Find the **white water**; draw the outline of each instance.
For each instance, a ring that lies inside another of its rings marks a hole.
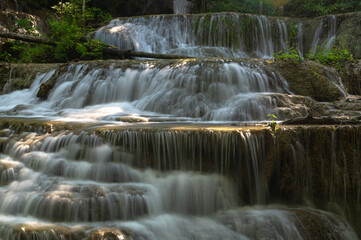
[[[39,76],[29,90],[22,90],[0,96],[5,105],[0,106],[0,111],[7,115],[11,114],[19,116],[41,116],[53,119],[72,121],[91,121],[95,120],[104,121],[112,121],[124,117],[137,118],[142,121],[155,118],[187,118],[195,120],[232,121],[265,119],[267,114],[276,106],[271,93],[290,93],[287,83],[279,74],[265,70],[260,66],[256,66],[244,63],[225,63],[219,60],[212,60],[203,62],[185,61],[177,61],[170,65],[158,67],[159,62],[143,62],[135,68],[124,69],[115,65],[92,68],[87,64],[70,65],[68,71],[59,77],[53,91],[50,93],[47,101],[41,102],[35,97],[41,83],[50,78],[55,71]]]
[[[189,13],[189,8],[191,7],[191,3],[186,0],[173,0],[173,8],[174,14],[185,14]]]
[[[336,40],[337,34],[337,27],[336,23],[337,20],[336,16],[330,16],[325,19],[322,19],[315,32],[311,46],[311,51],[314,52],[318,51],[323,50],[326,55],[327,53],[326,49],[327,50],[331,49],[335,40]],[[322,35],[325,22],[326,22],[328,31],[327,33],[327,37],[322,39]],[[320,48],[322,49],[317,49]]]
[[[230,13],[221,14],[203,15],[191,17],[184,15],[156,16],[112,20],[108,25],[98,29],[95,33],[94,38],[123,49],[155,53],[165,53],[199,57],[247,57],[251,55],[268,58],[273,56],[276,51],[285,50],[289,48],[289,43],[287,27],[283,20],[277,20],[277,26],[279,34],[279,41],[275,42],[273,33],[276,27],[272,27],[272,20],[265,16],[249,15],[244,16],[240,14]],[[252,37],[252,41],[249,41],[249,37]],[[274,46],[280,46],[279,49]]]
[[[11,89],[12,79],[13,81],[12,76],[13,68],[10,69],[9,77],[8,81],[6,83],[3,88],[2,93],[3,94],[5,94],[11,92]]]
[[[17,133],[17,126],[1,126],[0,137],[0,239],[70,239],[69,234],[82,234],[71,239],[93,239],[91,235],[99,232],[105,239],[105,232],[113,232],[118,239],[128,239],[128,234],[135,239],[190,239],[304,239],[310,227],[301,216],[304,214],[340,239],[358,239],[351,227],[339,216],[306,207],[296,207],[267,205],[269,196],[263,171],[265,159],[265,136],[246,132],[181,131],[176,129],[160,130],[156,124],[146,129],[124,129],[120,131],[105,130],[93,135],[91,127],[82,132],[74,125],[71,131],[56,131],[51,125],[46,129],[30,124],[31,133],[21,128]],[[214,59],[196,60],[148,61],[131,61],[90,64],[82,63],[69,65],[66,72],[57,77],[55,86],[45,101],[40,101],[36,96],[40,86],[54,75],[55,70],[39,75],[32,84],[31,88],[0,95],[0,117],[39,118],[58,121],[79,122],[118,123],[123,120],[142,121],[188,121],[191,127],[198,121],[246,121],[262,120],[277,107],[273,94],[291,95],[287,84],[280,74],[272,71],[260,63]],[[115,20],[107,27],[108,35],[101,30],[97,34],[125,48],[133,48],[144,51],[156,51],[204,56],[204,52],[236,56],[246,56],[250,54],[269,58],[277,48],[287,49],[288,35],[285,22],[279,19],[280,42],[272,42],[271,20],[263,16],[249,16],[256,26],[252,32],[254,40],[251,50],[247,52],[244,38],[238,32],[236,44],[229,42],[231,38],[219,39],[219,34],[227,32],[226,22],[222,20],[222,15],[216,15],[207,19],[203,16],[198,19],[198,31],[194,33],[186,16],[168,17],[153,17],[148,22],[144,17],[127,21]],[[211,27],[205,32],[199,28],[208,20]],[[204,37],[207,43],[205,47],[197,45]],[[234,19],[239,20],[239,15],[230,15]],[[229,172],[238,172],[230,178]],[[182,34],[178,31],[188,32],[193,34]],[[238,46],[235,51],[229,46]]]
[[[319,42],[321,37],[323,25],[323,21],[321,21],[317,28],[315,32],[311,46],[311,50],[312,52],[316,52],[318,45]]]
[[[300,57],[303,57],[304,53],[303,40],[303,27],[302,23],[299,23],[297,27],[298,31],[297,36],[297,47],[296,49]]]
[[[330,50],[337,36],[336,16],[330,16],[328,20],[329,27],[328,36],[328,37],[325,43],[325,48]]]
[[[155,134],[151,131],[147,132],[128,131],[116,132],[109,131],[105,138],[84,132],[77,135],[66,131],[52,134],[23,133],[21,136],[10,130],[1,132],[2,139],[7,139],[2,147],[4,155],[0,155],[1,173],[12,171],[11,177],[1,182],[0,195],[0,236],[4,239],[20,239],[21,233],[25,236],[38,235],[37,239],[48,239],[51,233],[55,239],[67,239],[66,234],[76,230],[90,235],[94,231],[111,231],[127,239],[124,230],[136,239],[278,239],[304,239],[308,224],[303,227],[303,220],[299,216],[300,212],[323,224],[321,228],[328,228],[341,239],[357,239],[356,235],[343,220],[332,214],[304,207],[291,208],[284,206],[246,206],[236,201],[239,196],[245,199],[249,198],[251,204],[262,203],[267,192],[263,185],[261,169],[262,150],[264,138],[247,133],[240,133],[241,137],[235,133],[213,135],[191,134],[186,132],[166,131]],[[250,168],[243,172],[251,175],[239,178],[239,186],[256,192],[256,197],[242,195],[225,175],[217,173],[229,171],[233,151],[229,144],[236,144],[239,140],[245,146],[240,149],[245,152],[239,156],[250,156],[238,160]],[[221,168],[213,174],[203,174],[185,169],[197,169],[189,163],[199,160],[220,163]],[[145,170],[139,167],[147,156],[155,161],[153,170]],[[208,148],[221,155],[203,159],[193,155],[201,150],[207,158]],[[192,154],[194,159],[188,162],[188,154]],[[153,156],[148,152],[159,148],[159,152],[153,152]],[[203,147],[195,148],[194,143],[199,143]],[[166,168],[172,166],[174,171]]]
[[[26,108],[33,105],[37,103],[36,95],[39,89],[40,85],[50,79],[51,77],[55,72],[55,70],[52,70],[47,73],[41,74],[36,77],[33,83],[29,89],[20,90],[8,93],[9,94],[0,95],[0,112],[6,111],[13,111],[15,115],[17,110],[26,109],[23,110],[25,115],[27,115],[27,111]],[[7,112],[7,114],[11,115],[11,113]],[[9,81],[10,82],[11,80],[11,76]]]

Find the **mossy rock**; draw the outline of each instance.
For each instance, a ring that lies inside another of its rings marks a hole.
[[[287,81],[292,92],[298,95],[308,96],[318,101],[324,101],[329,102],[338,100],[344,96],[343,92],[332,82],[330,82],[334,79],[328,79],[332,76],[337,76],[337,72],[330,68],[313,61],[303,61],[297,62],[293,60],[277,60],[273,66],[275,71],[278,70],[283,76]]]
[[[56,83],[57,78],[60,76],[67,70],[68,66],[69,65],[65,64],[59,66],[53,76],[47,81],[41,85],[37,94],[37,97],[43,100],[46,100],[51,90],[52,90]]]
[[[307,240],[320,239],[318,240],[341,239],[345,239],[342,230],[345,231],[342,226],[348,224],[342,219],[327,213],[325,213],[314,210],[295,209],[293,212],[296,217],[296,223],[297,227],[302,235],[303,239]]]
[[[56,64],[20,64],[4,63],[0,63],[0,93],[2,93],[6,84],[8,84],[7,88],[5,93],[18,90],[29,88],[34,80],[38,74],[47,72],[59,66]],[[8,81],[11,79],[11,82]]]
[[[341,19],[342,21],[340,25],[339,24],[337,39],[336,37],[337,42],[340,46],[344,46],[345,48],[349,49],[355,58],[360,58],[361,56],[361,12],[357,13],[338,15],[337,17]]]
[[[341,74],[342,78],[342,81],[346,89],[349,94],[360,95],[361,95],[361,59],[357,61],[349,62],[345,64],[345,70],[346,71]]]

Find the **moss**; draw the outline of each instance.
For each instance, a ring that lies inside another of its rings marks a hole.
[[[9,83],[9,91],[13,91],[18,90],[29,88],[36,76],[40,73],[44,73],[56,68],[60,64],[20,64],[0,63],[0,93],[3,91],[5,84]],[[9,82],[11,76],[11,84]]]
[[[289,84],[291,91],[298,95],[309,96],[313,98],[318,101],[334,101],[339,99],[343,97],[342,93],[331,81],[326,78],[327,74],[337,74],[333,70],[315,62],[311,61],[304,61],[296,63],[294,61],[288,60],[281,61],[277,60],[275,66],[275,70],[280,72],[285,78]]]
[[[344,222],[336,217],[332,217],[325,214],[305,210],[301,209],[295,209],[294,212],[297,218],[296,224],[302,235],[303,239],[308,240],[318,239],[320,240],[339,239],[343,239],[343,234],[334,228],[339,225],[339,222]]]
[[[295,46],[297,41],[298,31],[298,27],[296,22],[292,21],[291,21],[288,26],[287,29],[289,40],[290,41],[289,45],[291,46]]]
[[[67,65],[65,64],[57,68],[57,69],[54,75],[46,82],[41,85],[37,94],[37,97],[43,100],[47,99],[48,95],[55,85],[57,78],[65,72],[67,68]]]
[[[343,46],[349,49],[355,58],[360,58],[361,56],[361,14],[353,14],[346,17],[339,17],[343,20],[339,26],[338,30],[338,34],[336,40],[336,44],[340,46]]]
[[[357,61],[349,62],[345,63],[345,71],[341,73],[342,81],[348,93],[356,95],[361,95],[361,59]]]
[[[200,28],[202,28],[199,23],[200,23],[201,17],[199,16],[197,16],[194,24],[194,33],[196,36]]]

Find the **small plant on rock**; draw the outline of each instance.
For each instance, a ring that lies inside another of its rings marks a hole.
[[[274,54],[274,58],[277,59],[288,60],[292,60],[292,62],[296,64],[305,59],[301,58],[303,57],[300,57],[296,49],[295,49],[291,47],[288,51],[284,52],[283,51],[279,51],[278,54]]]
[[[267,116],[269,121],[270,119],[271,123],[268,123],[268,127],[270,127],[272,131],[272,132],[276,132],[277,130],[278,123],[274,120],[278,118],[273,114],[268,114]]]
[[[352,61],[354,60],[353,56],[349,50],[343,46],[341,47],[334,47],[330,49],[322,48],[318,47],[315,51],[312,51],[306,55],[306,58],[320,63],[325,65],[329,65],[335,68],[340,71],[344,71],[344,63],[348,61]]]

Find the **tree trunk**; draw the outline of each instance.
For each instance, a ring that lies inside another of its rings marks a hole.
[[[60,11],[60,18],[63,19],[63,13],[64,9],[62,8],[64,7],[63,4],[63,0],[61,0],[60,4],[61,2]]]
[[[260,13],[262,16],[263,12],[263,0],[260,0]]]
[[[28,35],[24,34],[9,32],[0,32],[0,37],[3,38],[7,38],[19,40],[29,42],[41,44],[43,44],[55,46],[56,44],[55,42],[48,40],[44,38]]]
[[[127,59],[135,57],[152,58],[161,59],[179,59],[190,58],[192,57],[175,55],[163,54],[150,53],[142,52],[133,52],[129,50],[128,51],[124,50],[121,50],[115,47],[110,46],[106,46],[103,50],[103,54],[106,54],[116,58],[125,59]],[[44,38],[33,36],[23,34],[8,32],[0,32],[0,37],[5,38],[15,39],[18,40],[35,43],[56,46],[56,42],[48,40]]]
[[[163,59],[179,59],[190,58],[192,57],[175,55],[165,54],[161,54],[142,52],[133,52],[129,50],[128,51],[119,49],[114,47],[106,47],[103,49],[103,53],[106,54],[123,59],[128,59],[134,57],[150,58]]]
[[[83,0],[82,9],[82,15],[83,27],[85,27],[85,12],[86,0]]]

